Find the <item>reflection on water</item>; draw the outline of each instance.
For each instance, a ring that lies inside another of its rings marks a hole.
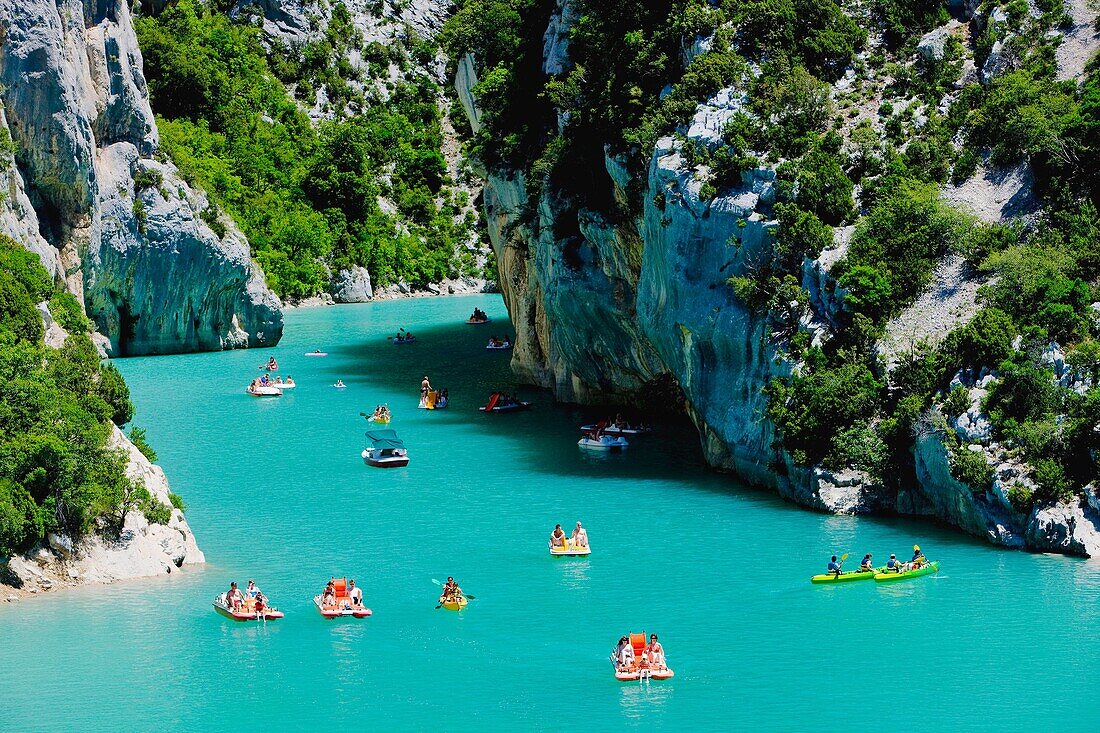
[[[676,683],[675,679],[670,681],[658,681],[616,682],[620,687],[619,701],[621,710],[625,718],[634,722],[659,721],[664,708],[671,702]],[[612,665],[608,662],[608,675],[613,677]]]
[[[583,557],[567,557],[553,558],[561,571],[562,579],[562,589],[567,590],[573,590],[580,589],[586,586],[590,579],[588,571],[591,560],[591,556]]]

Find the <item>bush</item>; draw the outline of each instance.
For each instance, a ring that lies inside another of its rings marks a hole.
[[[1041,420],[1059,405],[1059,390],[1052,380],[1052,373],[1049,369],[1036,367],[1020,354],[1018,359],[1003,362],[1000,366],[1001,377],[989,390],[984,407],[995,425],[1001,425],[1010,419],[1017,422]]]
[[[146,520],[153,524],[166,525],[171,521],[172,515],[172,511],[170,507],[155,499],[150,498],[142,505],[141,510]]]
[[[993,471],[986,461],[983,453],[972,451],[964,446],[953,450],[950,459],[950,468],[952,476],[958,481],[969,487],[974,493],[979,494],[983,493],[992,487]]]
[[[169,499],[172,507],[182,512],[186,511],[186,505],[182,497],[175,493],[169,492]]]
[[[863,471],[876,478],[881,480],[888,458],[888,449],[881,436],[871,427],[865,424],[857,424],[836,434],[833,438],[831,451],[824,460],[824,466],[833,469],[842,469],[850,466]]]
[[[1011,318],[1005,313],[995,308],[983,308],[964,326],[955,329],[946,337],[941,348],[947,356],[948,364],[954,368],[971,368],[992,367],[999,364],[1012,354],[1012,343],[1017,332]]]
[[[59,325],[69,333],[81,333],[91,330],[93,323],[85,316],[82,306],[69,291],[58,291],[50,299],[49,306],[50,314]]]
[[[133,416],[133,409],[128,388],[121,374],[114,365],[108,362],[102,366],[96,392],[111,408],[111,419],[115,424],[120,426],[129,423]]]
[[[1073,494],[1073,489],[1066,477],[1064,468],[1056,461],[1049,459],[1043,459],[1035,462],[1033,478],[1038,487],[1034,494],[1036,501],[1044,503],[1051,503],[1068,500]]]
[[[959,416],[968,411],[971,405],[971,400],[969,390],[965,387],[961,386],[957,386],[950,391],[945,401],[943,410],[946,415],[954,418]]]
[[[155,451],[149,444],[146,439],[146,431],[135,426],[131,428],[129,435],[130,442],[151,462],[157,462],[157,455]]]
[[[153,188],[159,188],[163,181],[163,177],[159,170],[142,167],[135,171],[133,175],[134,188],[135,192]]]
[[[1017,483],[1010,487],[1007,493],[1008,501],[1015,512],[1022,514],[1030,514],[1034,501],[1034,495],[1032,490],[1021,484]]]

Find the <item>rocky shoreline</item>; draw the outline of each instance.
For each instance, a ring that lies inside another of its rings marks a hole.
[[[170,521],[165,525],[150,523],[140,511],[127,513],[122,530],[117,538],[93,535],[76,542],[62,534],[50,533],[47,540],[25,554],[9,558],[6,564],[0,564],[0,600],[14,601],[48,592],[92,584],[107,584],[122,580],[151,577],[177,572],[186,566],[204,564],[205,557],[200,549],[182,511],[173,507]],[[170,507],[169,486],[163,470],[149,461],[118,428],[114,426],[108,447],[124,450],[128,456],[127,475],[145,486],[155,499]]]

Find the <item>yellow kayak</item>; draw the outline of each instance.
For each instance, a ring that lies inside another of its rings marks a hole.
[[[458,596],[456,599],[444,601],[442,605],[444,609],[456,611],[466,607],[469,601],[463,596]]]

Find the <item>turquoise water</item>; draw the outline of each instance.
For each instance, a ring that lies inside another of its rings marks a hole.
[[[812,514],[706,470],[693,433],[672,428],[633,443],[625,455],[596,458],[578,451],[576,425],[594,413],[553,405],[546,393],[513,385],[507,354],[482,349],[506,315],[498,297],[409,300],[291,312],[278,349],[121,360],[138,411],[209,562],[159,579],[77,590],[0,606],[0,730],[224,730],[233,726],[278,731],[345,723],[397,730],[615,730],[627,728],[873,731],[1027,730],[1052,723],[1065,732],[1100,730],[1100,565],[1067,558],[1001,551],[934,524],[895,519],[860,519]],[[815,588],[807,582],[833,552],[905,554],[916,540],[944,569],[937,575],[877,588],[874,582]],[[606,655],[621,634],[643,630],[660,633],[676,679],[647,685],[616,682]],[[357,414],[388,401],[413,460],[407,469],[384,471],[366,467],[359,456],[367,423]],[[254,578],[287,617],[265,624],[231,622],[213,613],[209,601],[231,581]],[[373,618],[325,622],[310,603],[329,576],[347,574],[364,587]],[[270,352],[301,386],[281,399],[256,400],[242,391]],[[549,558],[545,542],[556,521],[568,528],[579,518],[587,525],[595,553],[588,559]],[[528,413],[483,416],[475,407],[500,386],[536,402]],[[435,609],[438,580],[451,573],[475,599],[461,614]],[[449,411],[416,410],[422,374],[452,393]],[[395,347],[384,338],[404,325],[418,333],[418,343]],[[474,328],[461,323],[477,304],[498,322]],[[331,353],[324,360],[301,356],[316,347]],[[349,389],[330,388],[341,377]]]

